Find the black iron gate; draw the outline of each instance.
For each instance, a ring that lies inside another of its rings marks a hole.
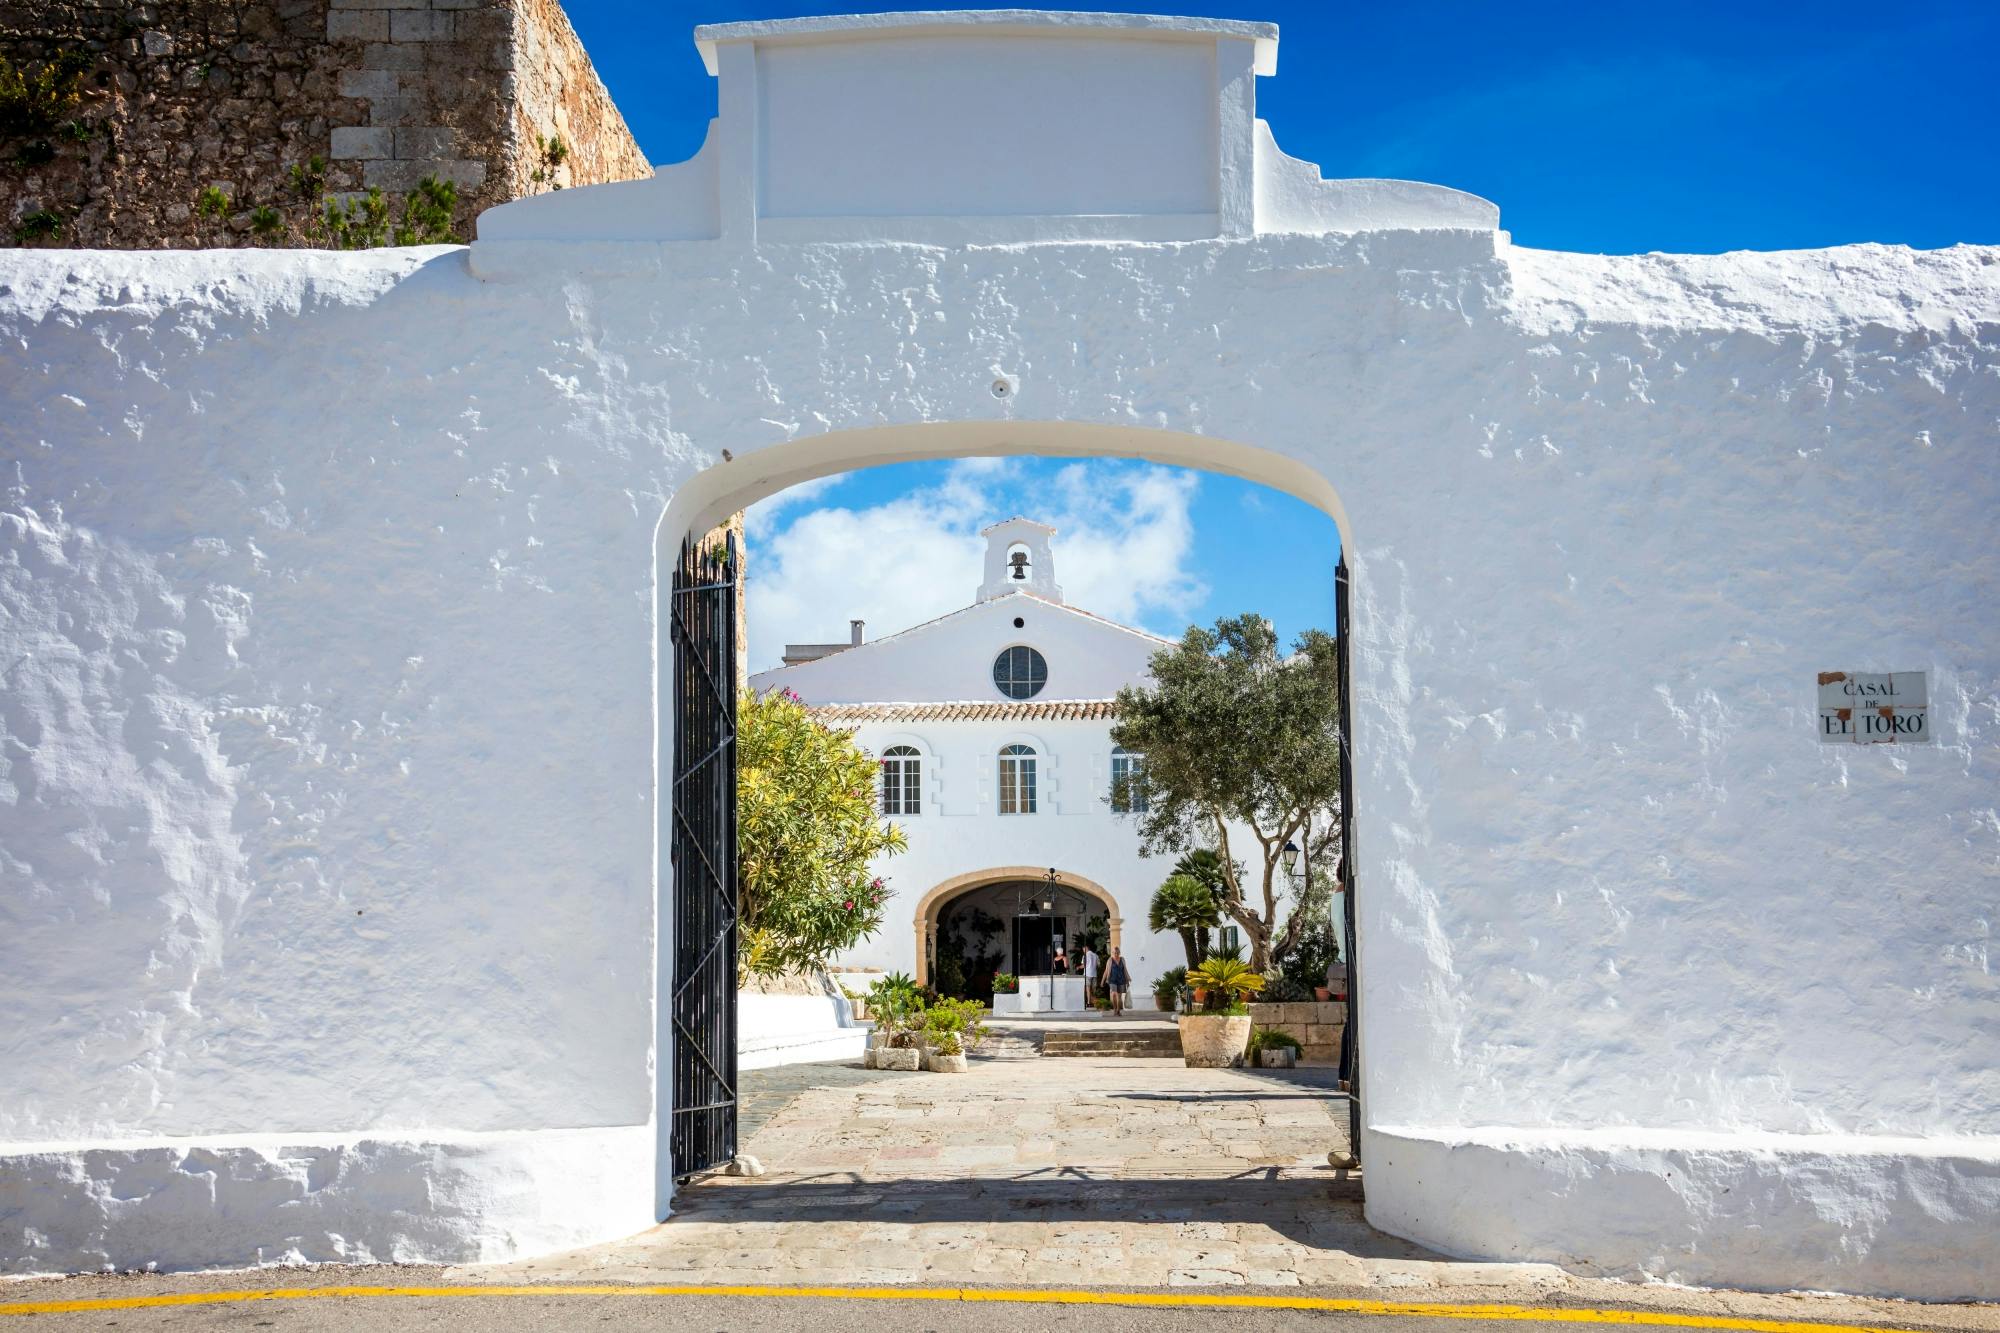
[[[1341,753],[1340,801],[1340,848],[1339,876],[1343,893],[1343,950],[1347,965],[1347,1008],[1340,1074],[1349,1084],[1349,1150],[1356,1163],[1361,1159],[1362,1083],[1360,1072],[1358,1010],[1358,959],[1356,951],[1355,881],[1351,661],[1349,601],[1350,583],[1344,548],[1336,565],[1335,624],[1340,713],[1338,723]]]
[[[733,536],[720,543],[684,542],[673,578],[670,613],[673,656],[673,730],[671,866],[673,871],[671,1032],[672,1096],[670,1143],[674,1176],[681,1178],[728,1163],[736,1154],[737,1117],[736,994],[737,922],[736,590],[740,564]]]

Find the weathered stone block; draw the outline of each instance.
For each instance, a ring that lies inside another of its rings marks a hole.
[[[331,157],[335,159],[385,159],[393,156],[394,146],[393,131],[384,128],[366,127],[342,127],[331,130]]]
[[[421,45],[399,45],[385,41],[371,43],[365,48],[361,62],[364,69],[385,71],[416,72],[423,70],[425,63],[425,47]],[[388,15],[382,13],[383,30],[386,38]]]
[[[440,159],[451,156],[456,135],[455,131],[446,127],[407,127],[394,129],[394,157],[401,159]]]
[[[369,123],[374,126],[387,127],[420,124],[435,118],[426,98],[400,95],[372,99],[369,104]]]
[[[393,71],[377,69],[345,70],[339,76],[338,85],[340,95],[345,97],[364,98],[392,97],[400,92],[399,75]]]
[[[469,44],[491,41],[511,41],[513,33],[513,15],[507,10],[482,9],[460,13],[454,16],[454,31],[458,39]]]
[[[328,0],[332,9],[367,10],[420,10],[429,8],[429,0]]]
[[[431,0],[431,8],[438,10],[469,10],[493,8],[492,0]]]
[[[389,161],[370,161],[366,164],[364,178],[366,184],[394,192],[406,192],[414,189],[424,177],[434,175],[440,180],[453,182],[462,191],[475,189],[485,181],[486,165],[481,162],[459,159],[442,161],[405,159]]]
[[[454,33],[454,14],[427,10],[398,10],[390,12],[390,40],[397,42],[451,41]]]

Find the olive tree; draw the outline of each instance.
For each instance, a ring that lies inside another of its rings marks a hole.
[[[1250,964],[1261,973],[1284,958],[1308,926],[1307,914],[1295,911],[1280,922],[1280,899],[1287,883],[1282,854],[1287,841],[1300,845],[1312,864],[1328,865],[1338,849],[1338,811],[1341,775],[1339,678],[1335,640],[1320,630],[1300,634],[1289,657],[1280,656],[1276,631],[1260,616],[1250,614],[1218,621],[1212,630],[1191,626],[1178,644],[1155,653],[1150,662],[1152,684],[1120,689],[1112,738],[1117,745],[1144,756],[1117,804],[1132,811],[1147,855],[1174,855],[1204,848],[1214,851],[1224,912],[1240,924],[1250,944]],[[1249,828],[1255,848],[1232,847],[1231,823]]]

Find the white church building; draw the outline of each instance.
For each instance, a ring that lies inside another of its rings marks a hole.
[[[1147,681],[1149,658],[1172,642],[1066,604],[1057,580],[1052,527],[1018,516],[985,529],[984,577],[971,605],[898,633],[849,645],[800,645],[787,650],[787,664],[751,677],[755,690],[790,689],[827,725],[846,730],[882,763],[882,814],[905,829],[909,848],[876,867],[895,892],[883,930],[839,960],[850,968],[906,972],[934,984],[940,948],[950,954],[954,932],[972,957],[999,955],[998,969],[1026,976],[1043,975],[1057,943],[1074,956],[1078,929],[1098,915],[1132,968],[1134,1003],[1151,1006],[1151,980],[1186,960],[1179,935],[1147,930],[1147,904],[1173,862],[1141,856],[1137,825],[1115,780],[1140,758],[1118,749],[1111,738],[1117,690]]]

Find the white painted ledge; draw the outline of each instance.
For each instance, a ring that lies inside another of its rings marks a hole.
[[[2000,1136],[1936,1138],[1683,1131],[1639,1128],[1587,1130],[1389,1126],[1364,1130],[1368,1222],[1384,1230],[1462,1259],[1546,1261],[1591,1275],[1759,1290],[1821,1290],[1937,1301],[2000,1299]]]
[[[528,1257],[627,1236],[655,1223],[653,1127],[637,1126],[514,1132],[256,1136],[0,1146],[0,1275],[39,1275],[155,1266],[170,1271],[320,1262],[489,1262]]]
[[[870,1026],[855,1021],[850,1004],[842,997],[799,995],[770,995],[746,991],[738,995],[738,1070],[751,1070],[799,1063],[862,1058]]]

